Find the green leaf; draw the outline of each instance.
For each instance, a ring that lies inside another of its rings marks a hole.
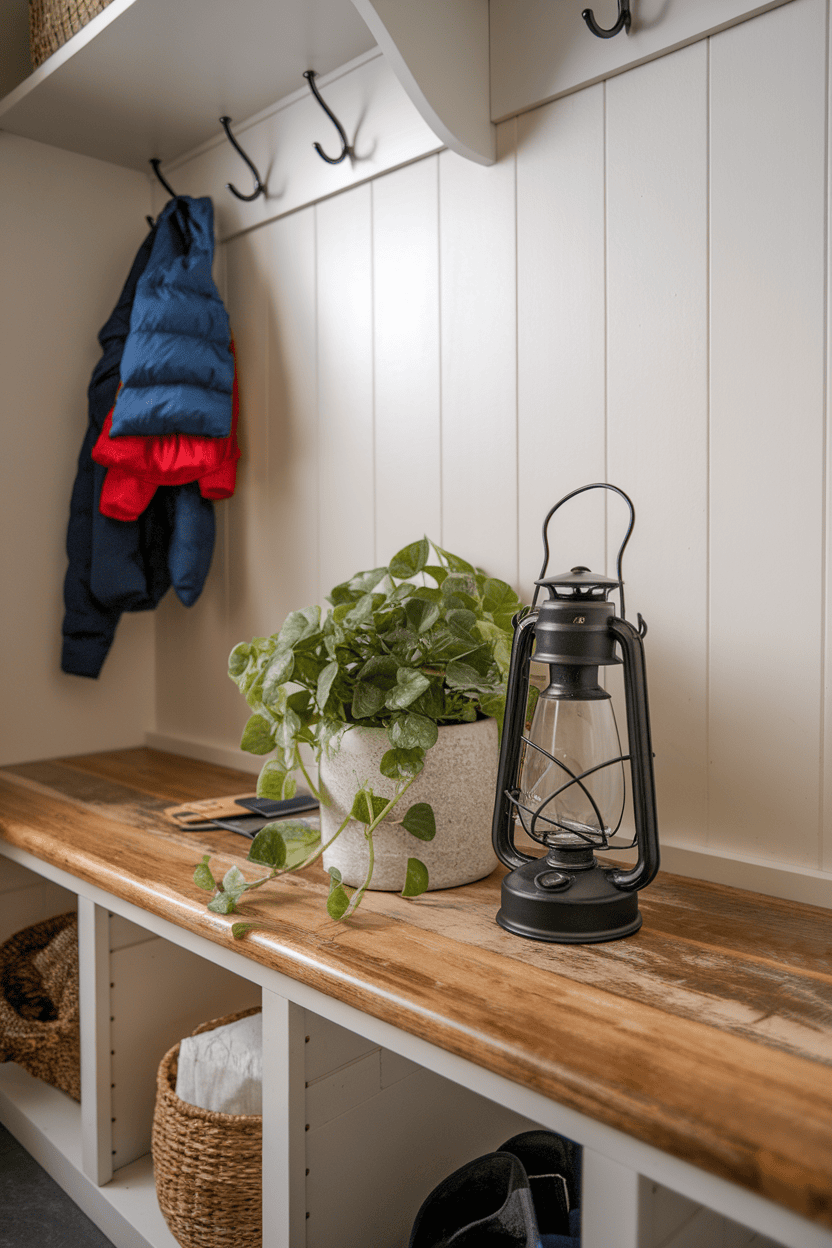
[[[262,698],[263,702],[269,705],[273,703],[281,686],[287,682],[291,677],[294,665],[294,653],[290,650],[283,652],[279,652],[273,656],[265,670],[263,679]]]
[[[255,755],[264,755],[275,749],[276,742],[272,733],[272,726],[266,718],[258,713],[251,716],[245,726],[241,740],[240,748]]]
[[[434,812],[430,804],[422,802],[411,806],[401,821],[402,826],[413,836],[423,841],[431,841],[436,835],[436,825]]]
[[[232,649],[228,662],[228,675],[236,681],[240,678],[248,665],[250,657],[252,653],[252,646],[247,643],[240,643]]]
[[[339,670],[339,665],[337,661],[333,660],[323,669],[318,678],[316,699],[319,708],[323,711],[329,696],[330,690]]]
[[[252,930],[257,925],[255,924],[242,922],[233,923],[231,928],[233,939],[239,939],[246,935],[248,931]]]
[[[207,909],[212,912],[224,915],[236,912],[236,898],[222,891],[207,904]]]
[[[397,673],[397,684],[388,694],[385,702],[386,706],[393,710],[400,710],[414,702],[430,685],[429,678],[415,668],[400,667]]]
[[[351,812],[351,818],[369,826],[382,812],[388,804],[390,799],[386,799],[375,795],[370,789],[361,788],[355,796]]]
[[[454,659],[446,668],[446,682],[449,688],[470,691],[495,692],[495,681],[483,675],[473,665]]]
[[[291,649],[299,642],[319,631],[320,625],[320,608],[316,606],[310,606],[294,612],[287,617],[279,633],[277,646],[279,651],[283,651]]]
[[[448,566],[452,572],[464,572],[473,573],[474,569],[473,565],[453,554],[435,545],[436,550],[447,562]]]
[[[396,780],[408,779],[422,771],[424,764],[424,750],[418,747],[409,749],[394,748],[388,751],[383,755],[379,765],[380,773],[388,778]]]
[[[353,716],[357,719],[370,717],[377,714],[385,704],[386,694],[385,690],[365,681],[359,681],[354,688],[351,706]]]
[[[438,728],[435,722],[423,715],[412,713],[406,713],[393,720],[388,729],[388,736],[393,746],[408,749],[415,747],[420,747],[426,750],[432,747],[436,743],[438,736]]]
[[[268,760],[264,765],[260,773],[257,784],[257,796],[274,800],[283,800],[295,795],[296,789],[296,777],[284,767],[282,763],[276,760]]]
[[[391,560],[389,566],[389,573],[399,579],[407,579],[415,575],[425,567],[430,554],[430,546],[426,537],[413,543],[400,550]]]
[[[201,889],[208,891],[212,891],[216,888],[216,883],[208,865],[210,859],[210,855],[204,855],[200,864],[195,868],[193,878],[195,884]]]
[[[452,608],[446,612],[445,618],[447,626],[453,635],[464,640],[471,639],[473,629],[477,623],[477,617],[471,609]]]
[[[239,868],[234,864],[226,873],[223,879],[222,886],[223,892],[237,900],[248,887],[247,881]]]
[[[392,655],[372,655],[360,669],[358,673],[358,679],[370,681],[382,688],[389,689],[396,683],[396,676],[399,664]]]
[[[320,844],[321,835],[319,830],[300,821],[291,821],[287,820],[280,823],[280,828],[286,847],[286,869],[291,870],[307,859],[310,855]]]
[[[510,585],[503,581],[495,578],[486,578],[483,589],[483,609],[490,613],[504,611],[516,611],[521,604],[517,595]]]
[[[277,869],[284,867],[287,856],[287,848],[280,822],[272,822],[263,827],[256,835],[253,840],[248,855],[248,860],[257,863]]]
[[[495,693],[487,694],[482,695],[479,700],[481,709],[483,714],[497,721],[499,738],[501,739],[504,719],[506,698],[503,691]]]
[[[405,612],[409,627],[420,635],[428,631],[440,617],[440,610],[436,604],[414,596],[405,603]]]
[[[352,577],[348,583],[349,590],[360,595],[373,591],[389,572],[385,566],[367,571],[361,572]]]
[[[327,911],[331,918],[337,921],[342,918],[349,905],[349,897],[341,883],[341,874],[336,867],[329,870],[330,878],[330,889],[327,901]]]
[[[424,574],[431,576],[436,582],[440,587],[448,573],[447,569],[438,565],[426,565],[422,570]]]
[[[415,858],[409,858],[407,862],[406,882],[400,896],[407,898],[420,895],[427,890],[429,883],[429,877],[427,868],[421,861]]]

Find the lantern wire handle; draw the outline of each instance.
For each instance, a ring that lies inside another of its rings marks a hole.
[[[538,580],[542,580],[545,576],[548,567],[549,557],[548,525],[555,512],[564,504],[585,491],[595,489],[605,489],[614,492],[624,499],[628,506],[630,514],[630,521],[616,559],[616,569],[620,600],[621,618],[626,619],[622,569],[623,554],[632,533],[635,521],[635,510],[631,499],[618,487],[608,483],[600,482],[580,487],[568,494],[552,507],[544,519],[542,532],[543,534],[544,560]],[[536,605],[541,586],[536,585],[532,606]]]

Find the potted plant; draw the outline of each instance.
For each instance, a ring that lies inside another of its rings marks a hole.
[[[467,776],[468,788],[492,805],[498,735],[503,713],[514,615],[522,605],[511,586],[423,538],[399,551],[387,566],[361,572],[331,590],[327,612],[314,605],[291,613],[278,633],[235,646],[228,669],[253,711],[242,734],[241,748],[257,755],[270,755],[259,774],[258,795],[278,799],[295,795],[298,774],[321,803],[321,836],[303,824],[284,821],[266,826],[252,842],[248,860],[269,868],[268,874],[248,882],[236,866],[217,884],[206,856],[195,872],[195,882],[215,894],[208,908],[219,913],[235,913],[241,897],[287,871],[305,867],[322,855],[332,881],[326,909],[338,920],[355,912],[376,871],[376,836],[394,833],[400,841],[429,845],[437,833],[436,800],[411,800],[429,779],[425,763],[442,754],[438,742],[457,726],[469,730],[470,742],[458,735],[444,771],[458,776],[461,757],[470,761],[472,749],[488,758],[487,779],[475,770]],[[408,898],[433,886],[423,858],[409,855],[395,886]],[[473,866],[475,880],[492,869],[489,819],[476,819],[476,836],[487,839],[488,859]],[[342,869],[335,848],[339,838],[353,839]],[[451,783],[447,796],[452,808],[465,798]],[[362,879],[355,879],[356,837],[363,861]],[[314,782],[307,761],[311,753],[320,767]],[[452,873],[433,887],[463,882]],[[233,932],[241,936],[252,924],[236,923]],[[377,879],[374,887],[394,887]],[[410,803],[402,800],[412,788]]]

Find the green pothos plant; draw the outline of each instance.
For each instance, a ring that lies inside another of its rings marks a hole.
[[[326,805],[327,797],[311,777],[303,755],[306,746],[317,760],[337,750],[344,733],[357,726],[384,728],[390,745],[380,761],[380,774],[396,784],[392,798],[379,796],[368,781],[356,791],[350,812],[327,843],[303,822],[282,821],[265,826],[254,839],[247,859],[269,870],[250,882],[236,866],[215,882],[207,854],[195,871],[194,882],[214,895],[207,908],[219,914],[235,914],[243,897],[289,871],[301,870],[319,858],[353,818],[363,825],[368,847],[367,875],[350,896],[337,869],[331,869],[327,911],[337,921],[355,912],[373,876],[373,835],[382,823],[400,823],[418,843],[432,840],[436,831],[434,812],[428,803],[418,802],[403,810],[399,805],[424,764],[426,753],[437,741],[439,726],[492,717],[502,726],[514,615],[522,606],[512,587],[424,538],[400,550],[387,566],[361,572],[331,590],[329,611],[313,605],[291,613],[278,633],[236,645],[229,658],[229,674],[245,697],[252,713],[242,734],[241,748],[256,755],[269,755],[258,778],[257,795],[275,799],[294,797],[299,774],[312,794]],[[414,897],[428,888],[428,871],[417,856],[409,859],[402,896]],[[240,937],[256,923],[235,922],[233,934]]]

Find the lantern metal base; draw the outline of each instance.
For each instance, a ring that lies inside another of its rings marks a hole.
[[[506,930],[529,939],[557,943],[598,943],[623,938],[637,931],[643,925],[636,891],[620,891],[609,881],[607,871],[596,862],[589,870],[567,871],[560,872],[567,882],[552,889],[552,866],[543,858],[525,864],[504,877],[501,890],[501,907],[496,917],[497,923]],[[549,887],[539,884],[538,878],[549,879]]]

